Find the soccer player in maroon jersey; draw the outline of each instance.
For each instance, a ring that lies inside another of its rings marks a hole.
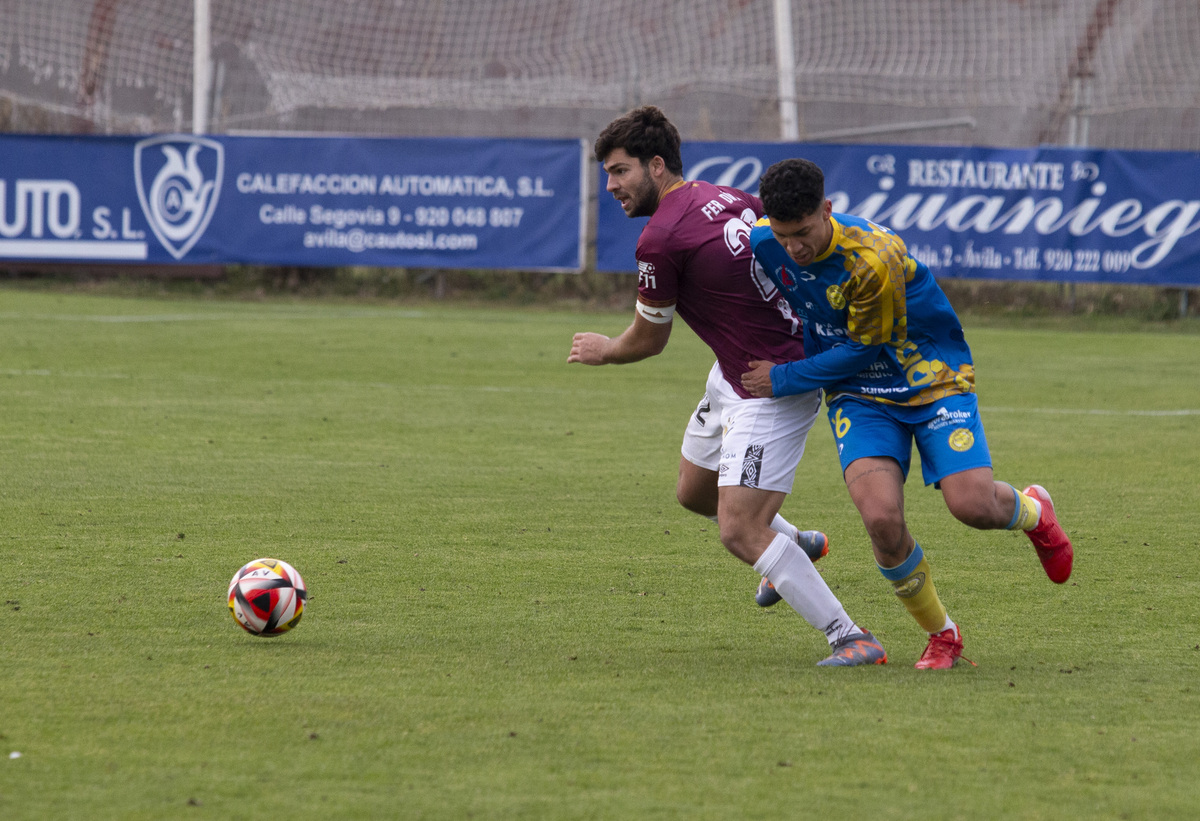
[[[752,360],[789,361],[804,357],[799,323],[785,301],[767,302],[770,284],[756,280],[747,236],[762,210],[758,199],[736,189],[683,179],[679,133],[659,108],[645,105],[610,123],[595,142],[594,153],[608,175],[607,190],[619,201],[628,217],[650,216],[637,244],[638,294],[633,324],[617,337],[581,332],[574,336],[568,362],[592,365],[632,363],[661,353],[668,342],[675,313],[712,349],[717,359],[708,376],[705,395],[688,422],[684,436],[676,498],[686,509],[716,519],[723,545],[735,556],[750,565],[811,625],[825,634],[833,652],[818,665],[845,666],[886,663],[886,652],[873,635],[856,625],[813,566],[828,545],[824,533],[799,531],[779,515],[820,405],[820,390],[784,398],[754,399],[739,382]]]

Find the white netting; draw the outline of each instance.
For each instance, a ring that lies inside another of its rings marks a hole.
[[[662,105],[689,139],[779,139],[774,0],[211,0],[213,81],[209,131],[261,130],[379,134],[591,137],[614,116],[645,101]],[[870,141],[1016,145],[1086,143],[1102,148],[1200,149],[1200,2],[1183,0],[792,0],[795,78],[802,138],[873,129]],[[0,129],[23,131],[132,132],[187,130],[192,126],[192,0],[3,0],[0,4]],[[976,127],[877,129],[949,120],[974,123]]]

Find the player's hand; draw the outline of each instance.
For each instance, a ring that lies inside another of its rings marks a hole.
[[[574,335],[571,350],[567,362],[572,363],[577,362],[589,365],[604,365],[604,350],[609,337],[596,333],[578,333]]]
[[[770,374],[770,370],[775,363],[759,360],[754,360],[749,363],[751,370],[741,376],[741,381],[743,386],[752,396],[764,398],[768,398],[774,396]]]

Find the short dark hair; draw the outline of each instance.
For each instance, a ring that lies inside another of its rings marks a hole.
[[[596,160],[603,163],[614,150],[623,149],[633,158],[645,163],[657,156],[661,156],[669,172],[681,175],[683,168],[680,151],[681,139],[678,131],[658,106],[648,105],[633,110],[611,122],[601,133],[594,144],[594,153]]]
[[[787,222],[799,221],[821,208],[825,200],[823,171],[814,163],[802,158],[785,159],[772,165],[760,179],[759,195],[766,215],[772,219]]]

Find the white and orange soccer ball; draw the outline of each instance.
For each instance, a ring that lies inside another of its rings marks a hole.
[[[235,621],[245,630],[253,635],[270,637],[280,635],[294,628],[301,620],[307,599],[307,589],[299,573],[287,562],[270,558],[261,558],[246,564],[235,573],[228,588],[228,606]]]

